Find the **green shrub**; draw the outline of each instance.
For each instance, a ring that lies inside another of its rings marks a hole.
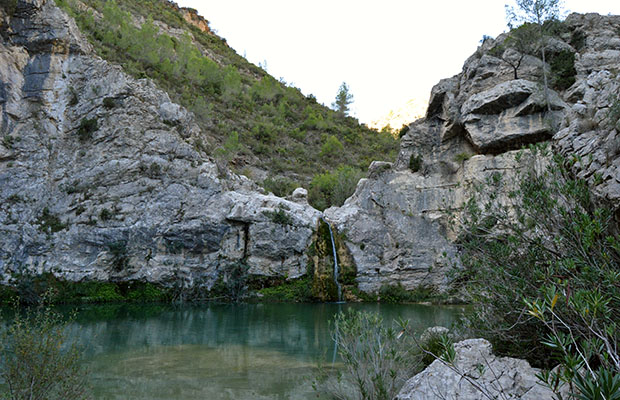
[[[24,304],[39,304],[45,293],[51,293],[47,299],[54,304],[104,303],[117,302],[157,302],[170,300],[170,295],[168,289],[151,284],[137,281],[117,282],[84,281],[76,282],[62,280],[49,273],[45,273],[40,275],[24,274],[13,276],[11,286],[0,285],[0,304],[8,304],[17,300]]]
[[[455,352],[452,340],[447,334],[443,334],[431,333],[425,342],[419,343],[423,354],[422,359],[422,363],[425,368],[438,358],[443,360],[448,363],[454,362]]]
[[[74,282],[61,280],[50,274],[45,274],[35,277],[36,280],[45,284],[41,287],[53,291],[54,295],[50,300],[55,304],[101,303],[113,302],[124,301],[117,284],[109,282],[98,282],[94,281],[84,282]]]
[[[0,2],[0,6],[4,9],[8,16],[13,16],[17,8],[18,0],[1,0]]]
[[[563,50],[552,56],[550,61],[551,71],[553,79],[553,87],[559,90],[566,90],[575,83],[576,78],[576,70],[574,66],[575,58],[575,54],[568,50]]]
[[[91,283],[89,290],[87,291],[88,295],[87,297],[80,299],[83,301],[96,303],[100,303],[115,302],[124,300],[123,296],[119,292],[118,288],[115,284],[111,283],[101,283],[97,282],[95,283]],[[72,303],[73,302],[78,299],[73,299]]]
[[[307,130],[319,130],[319,131],[327,129],[327,123],[324,119],[323,115],[317,112],[314,107],[307,106],[303,114],[307,116],[302,124],[302,129]]]
[[[543,28],[544,32],[548,35],[557,37],[561,40],[563,35],[570,32],[570,28],[562,21],[556,18],[546,19],[543,24]]]
[[[456,162],[462,163],[462,162],[466,161],[472,157],[472,154],[466,152],[462,152],[455,155],[454,160]]]
[[[499,187],[491,182],[479,188],[479,193],[468,202],[464,216],[464,232],[460,239],[465,269],[461,278],[468,282],[467,291],[479,311],[468,316],[470,328],[475,335],[481,335],[491,340],[496,350],[504,354],[527,358],[535,365],[552,367],[559,362],[561,366],[552,372],[544,372],[543,379],[555,391],[559,384],[566,383],[573,387],[583,381],[597,390],[602,390],[600,378],[607,373],[617,377],[620,372],[618,349],[620,344],[617,323],[620,318],[620,238],[614,230],[613,213],[608,209],[596,206],[592,200],[586,182],[573,176],[570,169],[579,159],[555,155],[545,171],[536,171],[533,166],[522,172],[516,189],[510,193],[511,207],[506,207],[498,193]]]
[[[421,286],[413,290],[408,290],[404,288],[400,282],[395,285],[391,285],[385,284],[381,286],[378,294],[381,302],[390,303],[411,303],[427,301],[433,298],[436,294],[436,290],[430,287]]]
[[[252,130],[253,138],[259,141],[263,144],[275,143],[278,135],[276,131],[275,126],[271,123],[263,123],[256,125]]]
[[[391,400],[395,397],[405,381],[422,367],[420,353],[413,351],[416,347],[411,335],[401,334],[408,328],[403,320],[398,327],[387,326],[378,313],[359,312],[349,309],[347,313],[341,312],[335,316],[332,332],[332,337],[344,365],[344,372],[320,371],[313,385],[317,391],[328,394],[330,398]]]
[[[411,154],[409,161],[409,169],[414,173],[419,171],[422,166],[422,156],[418,154]]]
[[[74,106],[78,104],[79,102],[78,94],[77,93],[74,88],[71,87],[70,89],[70,93],[71,97],[70,97],[68,105],[70,106]]]
[[[236,131],[232,131],[229,135],[223,145],[217,149],[216,149],[215,153],[216,157],[224,159],[229,160],[233,159],[240,150],[239,133]],[[255,132],[263,132],[261,133],[255,133],[256,138],[260,140],[265,140],[269,141],[267,137],[271,138],[270,133],[267,133],[269,128],[263,125],[259,127],[255,127]],[[265,137],[262,136],[264,133]]]
[[[107,109],[111,109],[116,107],[116,100],[112,97],[105,97],[103,101],[103,106]]]
[[[300,186],[299,183],[284,177],[269,177],[263,181],[263,188],[268,192],[270,192],[279,197],[283,197],[287,196],[291,194],[293,190]]]
[[[126,299],[133,302],[140,302],[144,303],[155,302],[160,302],[166,300],[168,296],[165,290],[159,287],[149,283],[134,282],[134,283],[129,284],[126,290]]]
[[[44,400],[74,400],[91,398],[87,382],[87,373],[82,364],[82,350],[75,342],[70,340],[67,330],[69,322],[49,307],[42,306],[24,311],[15,310],[15,316],[6,329],[2,332],[0,344],[0,373],[5,385],[1,393],[2,398],[17,400],[27,399]]]
[[[292,225],[293,221],[292,217],[282,208],[278,208],[277,210],[273,211],[265,211],[264,214],[270,218],[272,222],[282,225]]]
[[[36,222],[39,226],[39,230],[49,234],[58,232],[67,228],[67,224],[62,223],[59,217],[51,213],[46,206],[42,211]]]
[[[276,302],[309,302],[316,301],[312,292],[312,280],[307,277],[297,279],[288,281],[275,286],[267,287],[258,290],[261,301]]]
[[[155,162],[153,162],[148,169],[148,173],[147,174],[150,178],[154,179],[160,177],[162,173],[162,170],[160,165]]]
[[[340,166],[334,171],[316,175],[313,178],[310,184],[308,198],[310,205],[320,210],[323,210],[331,206],[342,206],[347,198],[351,196],[354,192],[360,179],[364,176],[363,172],[352,167],[348,166]]]
[[[110,220],[113,216],[113,215],[112,211],[106,208],[105,208],[100,211],[99,217],[102,221],[106,221]]]
[[[15,138],[14,137],[9,135],[5,135],[3,138],[2,143],[5,148],[10,149],[12,148],[15,142]]]
[[[80,141],[85,141],[91,139],[93,134],[98,128],[97,120],[95,118],[91,119],[84,118],[82,119],[79,127],[78,126],[77,134]]]
[[[282,94],[280,87],[277,81],[270,76],[265,76],[256,82],[252,87],[250,92],[253,99],[260,103],[267,103],[276,102]]]
[[[579,52],[580,51],[585,47],[586,43],[587,36],[586,35],[583,31],[579,30],[576,30],[572,33],[570,41],[570,45],[574,48]]]
[[[329,135],[324,143],[321,148],[320,156],[324,158],[327,157],[332,157],[342,152],[344,148],[342,144],[337,137],[333,135]]]
[[[0,285],[0,306],[5,306],[14,304],[17,301],[19,301],[19,297],[17,293],[16,288],[2,285]]]

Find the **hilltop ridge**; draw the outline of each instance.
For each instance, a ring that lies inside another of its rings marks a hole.
[[[208,29],[208,22],[193,10],[180,8],[175,3],[165,0],[104,2],[97,0],[59,0],[58,4],[74,18],[99,55],[105,59],[120,65],[133,76],[151,78],[177,102],[193,112],[204,134],[195,145],[260,184],[269,178],[267,188],[279,195],[289,194],[297,186],[302,185],[308,188],[313,177],[320,173],[329,173],[342,166],[350,166],[362,174],[374,158],[393,158],[398,144],[392,136],[369,129],[352,118],[344,117],[317,103],[312,96],[306,97],[297,89],[275,79],[260,68],[250,63],[228,46],[225,40]]]

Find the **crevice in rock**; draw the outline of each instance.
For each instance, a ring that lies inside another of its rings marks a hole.
[[[249,234],[250,223],[245,222],[244,224],[243,222],[243,247],[244,245],[243,252],[243,260],[247,260],[249,256],[249,248],[250,232]]]
[[[551,140],[553,136],[553,133],[551,129],[513,138],[507,138],[501,141],[496,141],[495,143],[483,146],[476,146],[468,132],[465,137],[478,154],[489,155],[499,155],[511,151],[520,149],[523,147],[528,145]]]

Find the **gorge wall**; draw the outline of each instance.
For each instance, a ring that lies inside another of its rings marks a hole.
[[[150,81],[133,79],[119,68],[97,57],[72,20],[49,0],[19,0],[11,17],[1,10],[0,77],[0,188],[0,271],[4,283],[14,274],[51,272],[68,280],[142,280],[167,284],[200,285],[210,287],[227,265],[243,261],[253,274],[297,277],[305,273],[309,260],[306,251],[313,239],[320,213],[308,205],[303,192],[290,201],[266,194],[247,178],[235,175],[191,144],[201,134],[192,114],[173,102]]]
[[[235,175],[194,144],[203,133],[191,113],[175,103],[149,80],[132,78],[120,68],[99,58],[72,20],[50,0],[19,0],[12,16],[0,8],[0,274],[5,284],[14,274],[51,272],[68,280],[141,280],[166,284],[174,282],[210,287],[227,267],[243,261],[251,274],[292,278],[304,276],[309,265],[319,268],[308,252],[316,238],[321,213],[308,205],[304,190],[297,190],[289,200],[269,195],[244,176]],[[589,183],[595,196],[618,211],[620,195],[620,17],[572,14],[562,25],[563,29],[547,43],[550,61],[562,54],[574,54],[574,84],[549,91],[548,105],[540,81],[543,62],[534,55],[526,55],[517,73],[501,58],[511,49],[498,51],[506,36],[486,40],[466,62],[461,73],[434,86],[425,117],[413,123],[401,141],[400,153],[394,163],[374,162],[352,197],[341,207],[327,209],[323,216],[338,230],[338,255],[357,270],[355,280],[362,291],[375,291],[385,284],[401,284],[409,290],[420,286],[449,287],[451,267],[458,266],[456,239],[459,211],[472,194],[474,185],[501,173],[507,183],[524,167],[545,162],[521,146],[549,140],[561,153],[583,156],[574,171]]]
[[[527,144],[549,141],[559,153],[583,157],[574,165],[577,176],[586,180],[597,198],[615,210],[617,220],[620,203],[620,55],[620,17],[573,14],[567,18],[559,32],[547,41],[546,52],[551,64],[560,57],[570,59],[559,72],[576,79],[567,89],[558,84],[549,93],[549,108],[546,103],[542,81],[542,61],[535,55],[525,55],[515,80],[513,68],[501,58],[514,50],[501,48],[507,34],[485,41],[465,63],[461,73],[440,82],[433,88],[425,117],[413,123],[401,141],[400,153],[395,163],[374,163],[369,170],[369,177],[360,182],[354,195],[340,208],[331,208],[324,212],[346,239],[345,243],[357,267],[357,279],[361,290],[375,291],[382,285],[400,283],[408,289],[424,286],[448,288],[451,268],[460,266],[454,241],[458,230],[459,212],[474,192],[475,185],[500,174],[505,186],[503,192],[508,193],[520,169],[545,162],[541,157],[521,148]]]

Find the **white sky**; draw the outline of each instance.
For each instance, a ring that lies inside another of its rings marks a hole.
[[[351,112],[363,122],[369,122],[403,105],[411,98],[426,102],[432,86],[440,80],[460,72],[464,62],[476,49],[483,35],[496,36],[506,29],[504,5],[508,1],[498,0],[316,0],[311,1],[277,0],[177,0],[179,5],[194,8],[210,22],[210,26],[239,53],[255,64],[267,62],[267,71],[276,78],[281,78],[301,89],[304,94],[314,94],[319,102],[331,106],[341,82],[346,81],[355,97]],[[620,14],[620,0],[564,0],[565,9],[569,11]]]

